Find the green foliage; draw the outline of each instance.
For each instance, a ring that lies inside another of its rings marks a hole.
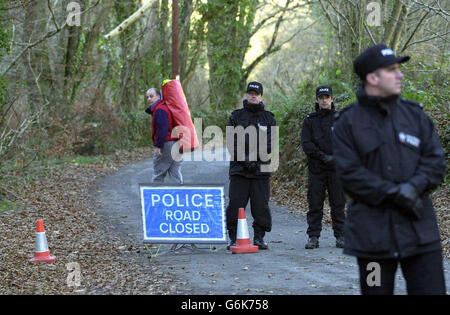
[[[202,124],[203,130],[209,126],[216,126],[220,127],[223,131],[225,136],[226,125],[231,114],[232,110],[218,109],[214,109],[210,107],[204,107],[198,108],[199,107],[191,109],[191,116],[193,121],[196,119],[202,119]]]
[[[140,78],[138,82],[139,86],[138,90],[143,92],[143,94],[151,87],[155,87],[160,89],[164,80],[169,78],[169,75],[165,75],[161,68],[161,64],[159,63],[161,47],[156,43],[153,50],[152,48],[147,54],[146,58],[140,62],[142,74],[141,72]]]
[[[276,90],[266,97],[269,108],[274,114],[280,127],[280,145],[282,150],[284,145],[292,143],[292,137],[300,138],[303,121],[307,114],[315,111],[315,91],[318,85],[327,85],[332,86],[335,100],[335,105],[338,110],[346,106],[354,100],[354,94],[348,84],[339,80],[335,73],[335,69],[326,67],[322,70],[318,84],[314,84],[310,81],[306,81],[299,85],[293,94],[287,94]]]
[[[211,103],[214,108],[221,109],[229,109],[233,107],[238,99],[241,86],[241,82],[244,77],[244,71],[243,67],[244,57],[249,45],[257,1],[253,0],[234,1],[224,0],[210,0],[201,6],[201,12],[208,22],[207,42],[210,74]]]
[[[64,60],[66,31],[32,49],[31,61],[40,78],[38,82],[43,95],[56,108],[64,109],[51,115],[43,114],[38,126],[10,156],[26,150],[36,152],[38,158],[45,157],[52,151],[55,156],[66,156],[76,144],[89,145],[90,154],[106,152],[118,148],[128,148],[152,145],[151,132],[151,118],[143,110],[146,106],[144,94],[149,87],[160,87],[163,80],[169,78],[171,65],[170,24],[170,0],[161,0],[156,12],[152,12],[110,42],[95,34],[98,29],[101,35],[114,28],[137,9],[140,1],[113,1],[108,9],[102,3],[90,13],[78,34],[76,47],[71,62],[74,78],[89,64],[88,59],[96,63],[83,77],[71,94],[73,102],[61,103],[52,95],[60,92],[57,79],[46,77],[51,72],[60,78],[58,63]],[[305,18],[286,17],[275,46],[284,41],[297,26],[312,19],[319,22],[299,34],[297,39],[282,47],[286,51],[293,49],[294,57],[266,63],[269,75],[257,77],[254,69],[255,79],[264,82],[267,93],[264,97],[268,109],[275,113],[280,129],[281,150],[298,149],[303,119],[309,113],[314,111],[315,89],[318,85],[332,85],[334,93],[336,108],[341,109],[355,100],[356,81],[352,72],[352,61],[355,54],[369,43],[369,36],[361,29],[361,38],[353,38],[346,24],[357,22],[358,12],[352,12],[351,3],[337,1],[335,5],[346,14],[348,22],[338,24],[343,27],[339,32],[329,25],[320,4],[298,10]],[[244,65],[245,55],[250,47],[250,38],[255,25],[281,8],[280,3],[251,0],[217,0],[199,1],[180,1],[180,60],[181,76],[188,100],[195,94],[202,105],[209,92],[210,107],[191,107],[191,118],[202,118],[202,128],[214,125],[224,130],[234,106],[244,91],[243,82],[247,75]],[[405,68],[404,97],[423,103],[435,123],[445,150],[449,152],[450,144],[448,70],[450,62],[446,50],[430,52],[425,46],[417,45],[417,54]],[[27,82],[18,67],[5,78],[0,77],[0,116],[16,96],[21,96],[15,109],[19,112],[33,94],[34,82]],[[23,47],[11,41],[13,26],[20,30],[22,21],[13,18],[14,11],[2,10],[11,4],[11,0],[0,0],[0,58],[10,53],[11,46],[15,56]],[[266,47],[278,13],[259,31],[261,47]],[[46,28],[37,27],[33,32],[37,37],[46,33]],[[290,159],[295,155],[286,155],[283,163],[292,167]],[[101,92],[93,96],[85,88],[96,88]],[[392,12],[392,1],[387,1],[386,13]],[[96,112],[83,108],[95,103]],[[276,82],[280,85],[275,89],[268,82]],[[48,16],[38,16],[38,20],[47,21]],[[106,105],[100,109],[94,99]],[[3,67],[12,58],[3,58]],[[294,156],[294,169],[300,165]],[[437,46],[436,40],[424,44]],[[24,59],[16,63],[16,67],[25,63]],[[332,13],[333,21],[340,16]],[[372,28],[375,38],[380,35]],[[334,6],[327,6],[331,13]],[[59,6],[65,14],[65,6]],[[54,55],[56,60],[47,60]],[[198,94],[195,88],[203,90]]]
[[[356,86],[353,86],[340,78],[340,74],[336,70],[336,66],[325,66],[320,68],[319,81],[316,85],[309,81],[301,84],[292,95],[275,91],[267,97],[267,103],[271,105],[270,110],[275,113],[280,129],[280,141],[281,151],[280,168],[276,176],[281,179],[295,181],[299,186],[306,171],[306,165],[304,157],[300,152],[301,148],[300,138],[303,120],[307,114],[314,111],[315,88],[319,85],[332,85],[336,108],[341,109],[355,101]],[[403,70],[405,77],[403,81],[402,97],[424,104],[424,109],[432,119],[438,132],[444,150],[447,154],[447,159],[450,160],[450,126],[448,122],[450,118],[449,104],[450,94],[447,81],[440,76],[448,76],[448,65],[441,64],[439,73],[432,66],[424,67],[424,71],[417,71],[417,65],[413,64]],[[447,170],[445,183],[450,183],[450,175]]]
[[[151,116],[143,111],[137,111],[135,112],[125,112],[118,114],[121,120],[123,125],[120,129],[115,132],[113,136],[113,141],[115,147],[125,149],[136,148],[134,147],[152,146],[151,125]],[[103,147],[108,148],[107,145]]]
[[[18,209],[19,206],[15,203],[7,199],[0,199],[0,214],[5,211]]]
[[[0,56],[4,54],[2,53],[9,53],[10,51],[10,40],[12,35],[11,30],[12,29],[6,29],[0,28]]]
[[[3,117],[5,109],[7,108],[3,108],[7,105],[8,96],[8,93],[6,84],[6,80],[1,76],[0,77],[0,113]],[[0,119],[0,121],[3,121],[3,119]],[[1,126],[1,122],[0,124]]]
[[[293,137],[299,138],[301,134],[301,128],[303,120],[309,112],[314,111],[314,95],[309,88],[305,89],[305,86],[311,85],[307,82],[304,86],[300,86],[293,95],[287,95],[275,90],[271,95],[267,97],[266,102],[268,105],[268,110],[274,113],[279,127],[280,149],[282,150],[285,144],[289,142]]]
[[[2,60],[4,55],[10,53],[10,42],[12,34],[11,28],[6,28],[2,26],[0,29],[0,60]],[[8,94],[5,77],[0,76],[0,114],[3,118],[5,108],[4,108],[7,104]],[[4,0],[0,0],[0,21],[3,15],[2,9],[6,8],[6,4],[8,4],[8,2]],[[0,121],[4,121],[1,118]],[[1,127],[1,122],[0,125]]]
[[[0,29],[0,57],[2,57],[4,53],[9,53],[10,51],[10,42],[12,34],[12,30],[11,28],[7,28],[2,26]],[[0,20],[2,19],[4,14],[2,12],[10,5],[9,1],[4,0],[0,0]]]

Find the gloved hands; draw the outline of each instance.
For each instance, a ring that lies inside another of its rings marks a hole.
[[[412,184],[406,182],[396,186],[388,192],[388,196],[395,205],[398,206],[400,211],[405,215],[411,216],[415,219],[419,219],[422,217],[423,209],[423,202],[415,188]]]
[[[322,153],[320,157],[323,163],[327,165],[328,166],[334,166],[334,157],[331,155],[327,155],[329,154]]]

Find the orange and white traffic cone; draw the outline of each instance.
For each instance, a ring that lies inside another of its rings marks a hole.
[[[38,220],[37,222],[36,235],[36,247],[35,254],[34,258],[30,259],[29,262],[32,263],[52,263],[54,262],[56,258],[55,256],[51,256],[50,253],[44,228],[43,220]]]
[[[244,208],[239,208],[238,219],[237,233],[237,237],[236,246],[231,246],[230,249],[233,254],[254,253],[258,252],[258,246],[252,245],[249,235],[247,221]]]

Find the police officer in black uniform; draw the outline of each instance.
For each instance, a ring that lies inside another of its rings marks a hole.
[[[238,208],[245,208],[250,198],[251,211],[253,219],[254,239],[253,244],[264,250],[269,247],[264,241],[265,232],[271,232],[272,220],[269,206],[270,190],[270,178],[271,172],[267,170],[270,162],[272,126],[276,126],[276,121],[273,113],[264,109],[262,84],[258,82],[250,82],[247,87],[247,92],[242,108],[232,112],[227,128],[227,146],[231,156],[229,172],[230,183],[229,188],[229,204],[226,211],[226,221],[230,241],[228,249],[236,244],[238,213]],[[267,144],[266,148],[260,147]],[[239,136],[243,141],[239,142]]]
[[[345,215],[344,211],[346,202],[342,187],[336,175],[333,158],[331,141],[335,110],[332,93],[332,88],[329,86],[319,86],[316,90],[316,95],[315,112],[310,114],[304,119],[301,137],[301,141],[303,150],[307,156],[308,162],[308,194],[307,196],[309,208],[307,215],[307,219],[308,227],[307,232],[309,239],[304,248],[311,249],[319,247],[319,239],[322,228],[323,208],[326,190],[328,191],[333,230],[336,238],[336,246],[340,248],[344,246],[344,228]]]
[[[361,290],[362,294],[393,294],[395,273],[399,263],[407,283],[408,294],[446,294],[440,235],[433,206],[428,193],[442,182],[445,172],[445,157],[437,133],[431,120],[424,112],[420,104],[400,98],[402,74],[398,65],[409,60],[408,56],[398,57],[385,44],[378,44],[367,49],[354,60],[354,70],[364,83],[357,89],[357,101],[340,112],[333,133],[333,151],[337,171],[345,190],[352,199],[349,205],[345,227],[345,244],[344,253],[356,256],[359,265]]]

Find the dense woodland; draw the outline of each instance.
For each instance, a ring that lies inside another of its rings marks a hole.
[[[112,192],[102,190],[99,183],[122,167],[151,158],[150,116],[146,112],[145,91],[151,87],[160,87],[165,79],[173,78],[172,38],[178,36],[178,72],[193,118],[202,118],[202,129],[212,125],[224,127],[232,110],[241,107],[247,81],[256,80],[263,83],[265,106],[275,114],[280,130],[280,166],[271,183],[271,200],[289,211],[305,215],[307,210],[305,157],[301,149],[300,134],[304,117],[314,110],[315,87],[324,84],[332,86],[338,110],[354,101],[358,80],[352,72],[352,60],[365,48],[374,43],[384,42],[394,49],[397,55],[411,55],[411,60],[400,68],[404,74],[403,97],[424,103],[424,110],[433,118],[449,162],[450,144],[449,34],[450,0],[122,0],[0,0],[0,276],[0,294],[193,294],[192,288],[184,278],[172,277],[175,268],[146,256],[155,254],[122,225],[135,210],[126,203],[112,203],[127,215],[101,215],[100,195],[107,200]],[[450,176],[447,168],[445,183],[431,193],[439,225],[444,256],[450,259]],[[57,263],[40,267],[27,263],[35,249],[35,221],[45,219],[51,254],[57,256]],[[67,263],[79,262],[82,275],[81,286],[70,287]],[[214,293],[217,273],[204,273]],[[328,260],[345,268],[350,267],[339,254],[339,260]],[[172,23],[178,12],[179,32],[172,32]],[[332,223],[325,204],[324,224]],[[247,288],[245,294],[260,294],[264,291]],[[300,230],[294,236],[300,243],[303,236]],[[132,23],[123,23],[133,16],[138,18]],[[335,250],[324,253],[335,257]],[[316,288],[323,288],[321,279]]]
[[[314,88],[320,84],[332,84],[338,109],[352,102],[358,81],[352,72],[352,60],[365,48],[374,43],[384,42],[394,49],[398,55],[411,55],[413,59],[402,68],[405,75],[404,96],[424,104],[439,130],[440,138],[448,154],[450,145],[449,106],[449,28],[450,2],[433,0],[304,0],[179,0],[179,74],[193,117],[203,118],[203,128],[212,125],[224,126],[231,111],[240,106],[246,84],[250,79],[264,83],[266,107],[274,112],[280,126],[281,164],[279,171],[287,179],[299,182],[304,166],[299,140],[302,121],[305,115],[314,109]],[[17,169],[25,170],[38,160],[85,155],[108,154],[115,150],[151,146],[150,117],[144,111],[146,104],[144,94],[149,87],[160,87],[163,81],[171,76],[172,28],[172,2],[168,0],[77,0],[0,0],[0,177],[4,170]],[[117,36],[109,39],[104,37],[145,4],[150,8]]]

